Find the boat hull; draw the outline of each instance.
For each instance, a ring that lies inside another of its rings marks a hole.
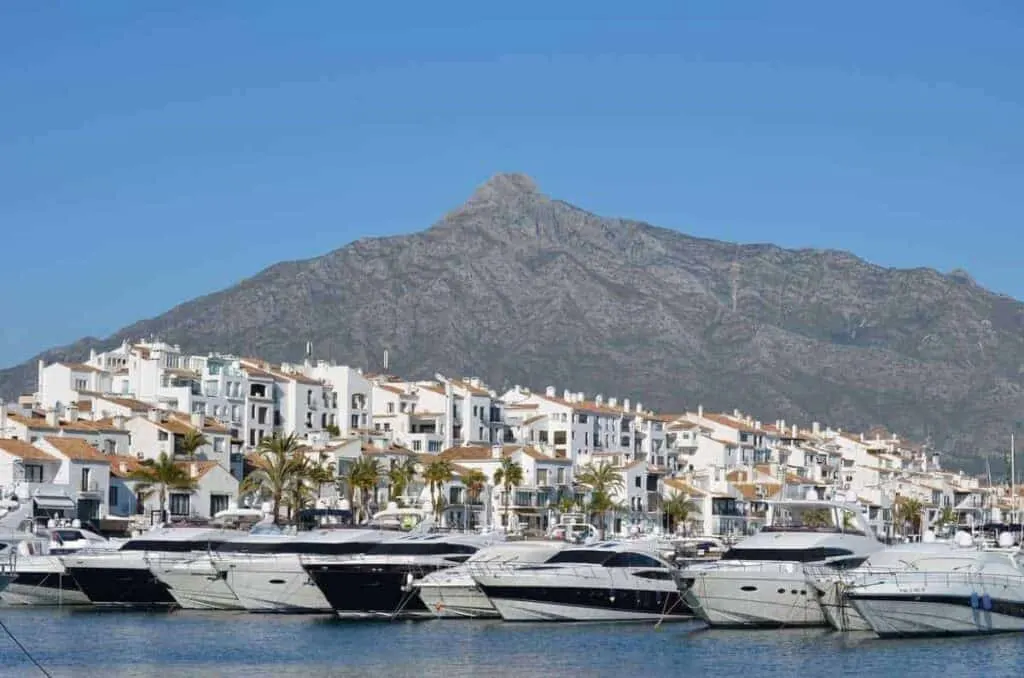
[[[213,565],[242,608],[251,612],[297,614],[330,613],[332,608],[320,590],[303,568],[297,554],[282,554],[268,557],[229,557],[214,559]]]
[[[163,563],[151,561],[151,569],[155,576],[166,586],[178,605],[184,609],[227,610],[241,610],[245,609],[220,573],[214,567],[207,556],[192,561]]]
[[[873,631],[881,637],[897,637],[981,635],[1024,631],[1024,601],[994,598],[986,605],[983,599],[976,598],[973,606],[971,595],[917,593],[909,594],[857,593],[849,595],[849,600],[870,625]]]
[[[470,579],[469,583],[453,584],[421,584],[417,586],[420,599],[424,606],[436,616],[440,618],[498,618],[500,615],[488,598]]]
[[[13,605],[44,606],[87,605],[91,602],[81,590],[73,577],[63,572],[61,567],[61,571],[39,571],[19,572],[7,587],[0,592],[0,597],[6,604]]]
[[[66,566],[67,572],[75,579],[82,591],[93,604],[107,606],[167,607],[176,605],[176,601],[165,584],[155,577],[148,567]]]
[[[571,587],[481,586],[503,620],[512,622],[543,621],[577,622],[674,621],[691,620],[693,616],[676,591],[639,591],[635,589],[620,589]]]
[[[829,625],[824,615],[816,590],[809,585],[799,564],[784,563],[780,567],[756,568],[725,568],[683,573],[682,578],[692,581],[684,592],[684,598],[697,616],[713,627],[823,627]]]
[[[845,597],[845,593],[849,586],[838,577],[815,577],[807,576],[807,583],[815,589],[823,613],[827,622],[833,629],[844,632],[861,631],[872,631],[871,627],[865,619]]]
[[[430,610],[409,583],[409,576],[423,576],[437,569],[416,565],[402,564],[388,565],[374,564],[370,565],[346,563],[342,564],[311,564],[306,566],[307,571],[335,612],[343,618],[385,617],[392,618],[430,618],[435,616],[434,611]]]

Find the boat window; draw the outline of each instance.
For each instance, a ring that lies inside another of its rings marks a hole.
[[[728,550],[720,559],[725,560],[772,561],[805,562],[812,562],[823,561],[830,558],[853,555],[853,552],[846,549],[830,547],[818,547],[806,549],[767,549],[745,548],[740,547]]]
[[[55,530],[51,534],[53,535],[55,542],[62,543],[66,541],[75,541],[84,539],[83,535],[78,530]]]
[[[271,542],[225,542],[216,549],[218,553],[265,554],[311,554],[334,555],[347,555],[365,553],[379,542],[329,542],[273,541]]]
[[[123,545],[120,550],[125,551],[149,551],[172,552],[203,551],[216,548],[223,542],[219,541],[198,540],[194,541],[186,540],[156,540],[140,539],[138,540],[131,540]]]
[[[662,580],[669,580],[673,577],[670,573],[664,570],[649,570],[645,571],[634,572],[632,576],[640,577],[645,579]]]
[[[368,555],[403,555],[422,556],[456,554],[460,553],[467,554],[474,554],[478,549],[472,546],[464,544],[442,542],[411,541],[407,542],[381,543],[368,550]]]
[[[632,552],[623,552],[615,555],[604,564],[605,567],[662,567],[662,563],[651,557],[643,554]]]
[[[583,550],[565,550],[554,555],[545,562],[550,564],[557,563],[573,563],[600,564],[616,554],[605,551]]]

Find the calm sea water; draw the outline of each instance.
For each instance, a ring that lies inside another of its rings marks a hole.
[[[0,618],[53,676],[130,676],[134,677],[197,676],[401,676],[458,678],[486,676],[545,677],[556,675],[615,676],[753,676],[757,678],[834,676],[917,677],[981,676],[995,678],[1024,676],[1024,636],[1013,636],[944,640],[899,641],[875,639],[868,634],[837,634],[822,630],[742,631],[704,631],[699,624],[634,625],[558,624],[504,624],[499,621],[345,622],[324,617],[258,615],[186,611],[143,613],[113,611],[0,608]],[[42,676],[7,636],[0,636],[0,676]]]

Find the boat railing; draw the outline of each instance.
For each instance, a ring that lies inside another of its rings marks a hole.
[[[864,588],[883,585],[894,585],[900,588],[913,589],[928,587],[945,587],[961,585],[976,587],[980,585],[1001,588],[1024,587],[1024,574],[1006,574],[963,570],[957,571],[945,571],[933,570],[927,571],[890,568],[860,568],[843,572],[824,568],[805,568],[807,576],[829,577],[848,588]]]
[[[613,576],[612,571],[599,565],[589,565],[585,564],[573,565],[567,564],[549,567],[542,564],[518,563],[466,563],[467,569],[471,576],[483,575],[493,577],[511,576],[525,572],[536,576],[597,580],[610,580]]]

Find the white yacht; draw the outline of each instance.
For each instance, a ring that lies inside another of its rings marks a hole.
[[[176,559],[183,561],[194,558],[196,553],[208,550],[238,533],[204,528],[156,528],[125,542],[115,551],[84,551],[59,557],[67,572],[72,575],[83,593],[96,605],[138,606],[172,606],[177,604],[166,585],[155,577],[150,567],[150,561],[166,562]]]
[[[412,586],[417,590],[422,604],[437,617],[476,618],[497,618],[501,616],[472,578],[473,568],[498,564],[508,567],[543,562],[567,545],[565,541],[512,541],[483,548],[472,555],[463,564],[435,571],[413,582]]]
[[[16,577],[0,596],[5,603],[15,605],[76,605],[89,604],[89,599],[81,590],[74,578],[66,572],[59,556],[83,551],[114,550],[121,545],[117,542],[111,542],[98,534],[77,527],[42,528],[20,535],[8,544],[10,556],[10,570]]]
[[[898,544],[873,553],[866,561],[856,568],[845,570],[838,570],[834,568],[809,566],[805,568],[807,583],[815,589],[826,620],[836,631],[871,631],[871,627],[847,599],[845,594],[850,588],[872,583],[901,570],[916,569],[922,564],[932,561],[937,555],[949,553],[957,545],[946,542],[933,541]]]
[[[417,577],[460,564],[483,548],[503,539],[502,534],[469,535],[449,534],[412,534],[382,541],[363,553],[343,558],[327,554],[302,556],[303,566],[336,613],[343,618],[357,618],[370,616],[399,617],[432,617],[436,613],[427,608],[412,585]]]
[[[320,529],[294,535],[276,534],[255,534],[224,542],[209,553],[209,562],[241,607],[252,612],[303,613],[331,612],[331,606],[303,568],[301,557],[317,554],[324,557],[341,558],[351,557],[369,550],[382,540],[394,536],[394,532],[371,529]],[[204,593],[199,599],[209,600]]]
[[[804,567],[809,565],[836,568],[855,567],[885,546],[875,538],[858,505],[810,499],[774,502],[770,503],[765,527],[759,533],[734,545],[716,562],[690,565],[678,573],[680,591],[695,614],[712,626],[751,627],[810,626],[826,626],[827,622],[814,588],[807,584]]]
[[[903,637],[989,634],[1024,631],[1024,556],[1019,550],[999,549],[949,548],[928,553],[922,553],[905,567],[884,573],[877,571],[864,582],[856,582],[845,590],[846,599],[866,621],[872,630],[881,637]]]
[[[470,570],[473,578],[505,621],[630,621],[691,619],[693,614],[681,598],[673,578],[673,566],[661,557],[653,540],[599,542],[585,546],[563,548],[539,565],[478,564]]]

